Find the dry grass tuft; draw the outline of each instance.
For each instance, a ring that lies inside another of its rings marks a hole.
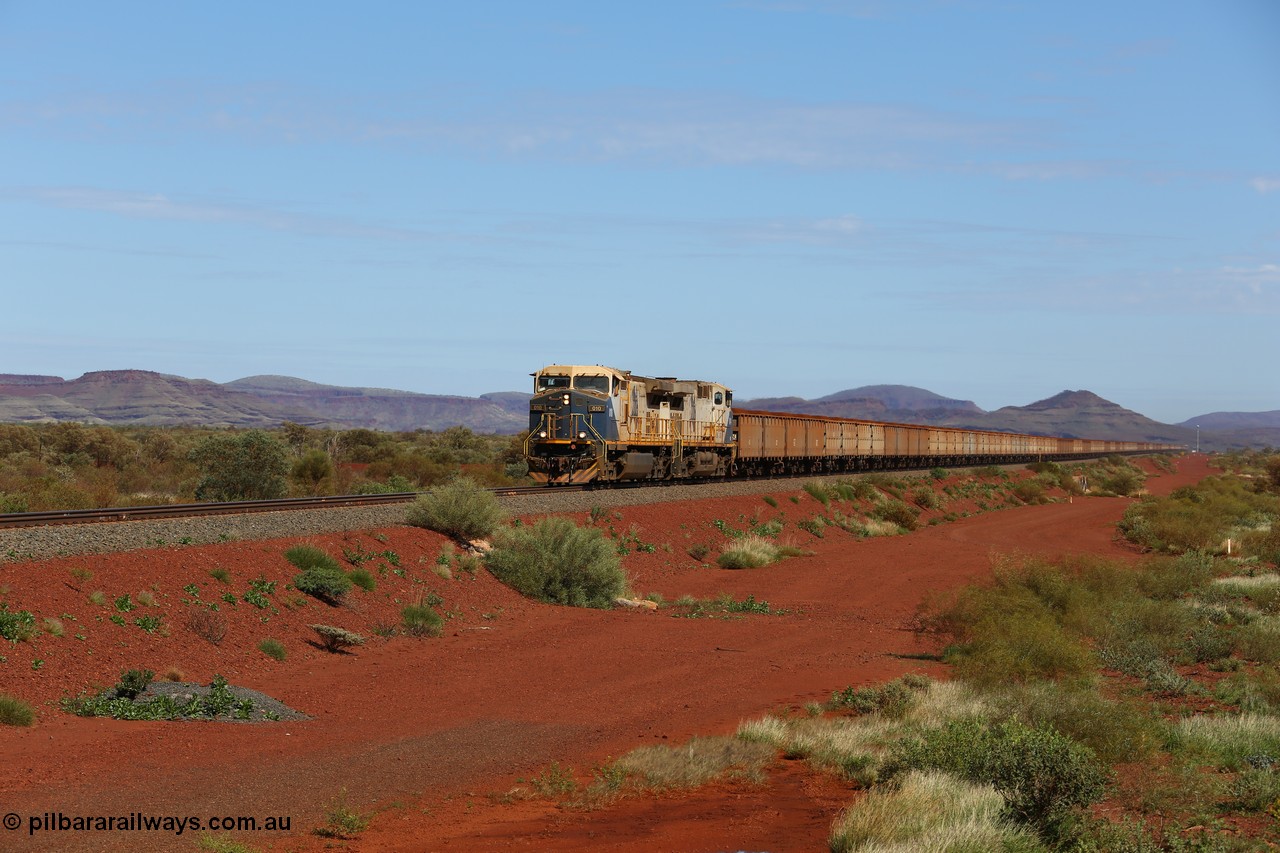
[[[989,785],[975,785],[940,772],[911,772],[895,789],[875,789],[843,813],[834,824],[829,841],[830,849],[839,853],[892,853],[927,850],[1007,850],[1019,842],[1028,847],[1032,837],[1024,830],[1012,827],[1001,819],[1004,798]]]
[[[765,768],[777,754],[772,746],[735,737],[714,736],[710,737],[695,737],[682,746],[672,747],[663,745],[640,747],[617,760],[612,767],[625,774],[634,786],[644,789],[693,788],[722,776],[746,779],[755,782],[763,782]]]

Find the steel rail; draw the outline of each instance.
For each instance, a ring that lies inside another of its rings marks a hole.
[[[327,496],[243,501],[46,511],[0,514],[0,528],[15,528],[64,524],[87,524],[249,513],[359,507],[411,502],[419,496],[418,492],[386,494]],[[497,497],[511,497],[534,494],[549,494],[546,486],[530,487],[503,487],[490,489]],[[561,492],[567,489],[562,487],[550,491]],[[583,490],[581,485],[567,490]]]

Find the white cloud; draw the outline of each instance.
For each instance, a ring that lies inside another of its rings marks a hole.
[[[1280,178],[1259,176],[1254,178],[1250,181],[1251,186],[1260,194],[1266,194],[1271,192],[1280,191]]]
[[[175,135],[253,143],[296,144],[338,141],[357,145],[390,144],[474,154],[602,161],[627,160],[722,165],[780,164],[811,168],[935,168],[940,161],[980,156],[1039,137],[1039,123],[995,120],[905,105],[846,101],[813,102],[745,97],[721,93],[690,94],[656,90],[616,89],[575,96],[513,91],[502,95],[428,91],[383,93],[356,98],[284,87],[248,86],[235,89],[173,87],[129,95],[80,95],[42,101],[0,101],[0,128],[94,140],[152,140]]]
[[[420,241],[476,239],[456,234],[372,225],[338,217],[328,217],[303,214],[259,205],[200,199],[176,199],[162,193],[145,192],[88,187],[20,187],[0,189],[0,197],[36,203],[60,208],[93,211],[134,219],[177,221],[194,223],[239,225],[274,231],[296,232],[322,236]]]

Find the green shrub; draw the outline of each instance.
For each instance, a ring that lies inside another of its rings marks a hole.
[[[1147,757],[1159,748],[1166,738],[1166,728],[1150,711],[1130,702],[1108,700],[1092,689],[1072,688],[1048,682],[1011,688],[992,697],[999,717],[1015,719],[1032,728],[1048,727],[1087,746],[1105,763],[1134,761]]]
[[[29,639],[36,632],[35,625],[35,617],[31,612],[24,610],[10,611],[6,602],[0,602],[0,636],[14,643]]]
[[[293,584],[297,590],[322,600],[330,604],[337,604],[343,599],[353,584],[353,580],[339,569],[331,569],[319,567],[314,567],[305,570],[293,578]]]
[[[313,829],[314,834],[321,837],[342,839],[349,840],[357,836],[367,828],[369,821],[367,817],[351,809],[346,802],[346,791],[344,788],[327,813],[327,821],[326,826]]]
[[[433,530],[459,539],[470,540],[486,538],[492,535],[504,516],[504,512],[494,494],[467,478],[458,478],[447,483],[436,486],[415,500],[408,509],[406,520],[411,525]]]
[[[372,574],[366,569],[362,568],[357,568],[348,573],[348,577],[352,583],[367,592],[373,591],[376,586],[376,580]]]
[[[27,727],[33,725],[35,717],[34,712],[30,705],[15,697],[0,693],[0,725]]]
[[[276,640],[268,638],[258,644],[258,649],[268,656],[277,661],[284,661],[287,656],[287,652],[283,644]]]
[[[880,504],[871,511],[872,515],[883,520],[891,522],[908,531],[916,529],[919,510],[904,503],[900,500],[894,499]]]
[[[1260,768],[1250,767],[1239,774],[1229,785],[1229,800],[1231,805],[1242,810],[1255,812],[1267,810],[1280,801],[1280,774],[1268,765]]]
[[[288,469],[287,450],[283,443],[262,430],[251,430],[239,435],[230,434],[214,435],[204,440],[188,454],[188,459],[198,467],[203,475],[194,494],[198,500],[229,501],[282,498],[288,492],[284,476]]]
[[[1081,640],[1069,634],[1048,614],[1025,614],[1000,626],[981,623],[975,627],[972,639],[949,650],[945,659],[955,665],[958,676],[986,686],[1054,679],[1080,679],[1091,675],[1096,668],[1092,654]]]
[[[1032,728],[1011,719],[992,726],[977,718],[952,721],[939,728],[925,731],[918,737],[903,738],[893,746],[890,770],[895,773],[913,770],[940,770],[972,782],[991,784],[1004,798],[1009,815],[1020,822],[1030,824],[1049,836],[1073,809],[1098,801],[1105,792],[1110,774],[1089,748],[1047,727]]]
[[[495,577],[523,594],[545,602],[567,605],[606,608],[625,591],[626,582],[616,550],[597,529],[579,527],[566,518],[546,517],[529,526],[505,528],[498,531],[493,549],[486,558],[486,566]]]
[[[1141,488],[1145,479],[1143,474],[1135,469],[1126,467],[1112,471],[1094,479],[1094,485],[1100,491],[1121,496],[1128,496],[1133,494]]]
[[[315,568],[326,569],[341,572],[342,568],[338,561],[323,550],[317,547],[309,545],[297,545],[288,549],[284,555],[287,560],[297,568],[304,570]]]
[[[1019,500],[1026,504],[1042,504],[1047,502],[1043,485],[1035,480],[1023,480],[1013,485],[1010,492]]]
[[[340,603],[354,582],[343,571],[338,561],[321,549],[308,545],[297,545],[286,551],[285,556],[288,561],[303,571],[293,579],[293,586],[302,592],[332,604]]]
[[[144,691],[154,678],[154,672],[150,670],[135,670],[122,671],[121,679],[114,689],[116,698],[133,699]]]
[[[911,499],[914,504],[922,509],[938,509],[941,505],[941,501],[938,496],[933,490],[926,487],[922,487],[915,490],[911,493]]]
[[[434,609],[425,604],[420,603],[416,605],[408,605],[401,609],[401,615],[405,630],[410,636],[425,637],[439,637],[443,632],[444,620]]]
[[[848,687],[833,694],[826,707],[834,710],[849,709],[863,714],[878,713],[890,719],[901,719],[916,703],[921,693],[929,689],[929,679],[916,676],[906,676],[878,686]]]
[[[1280,662],[1280,626],[1261,622],[1255,622],[1236,629],[1235,641],[1237,650],[1243,659],[1265,664],[1274,664]]]

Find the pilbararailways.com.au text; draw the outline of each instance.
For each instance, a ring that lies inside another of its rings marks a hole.
[[[5,830],[14,831],[25,826],[28,835],[63,832],[163,832],[179,836],[188,831],[234,831],[243,832],[266,831],[287,832],[291,830],[291,816],[212,816],[208,817],[161,815],[134,812],[118,815],[96,815],[70,814],[58,811],[22,816],[13,812],[6,813],[0,821]]]

